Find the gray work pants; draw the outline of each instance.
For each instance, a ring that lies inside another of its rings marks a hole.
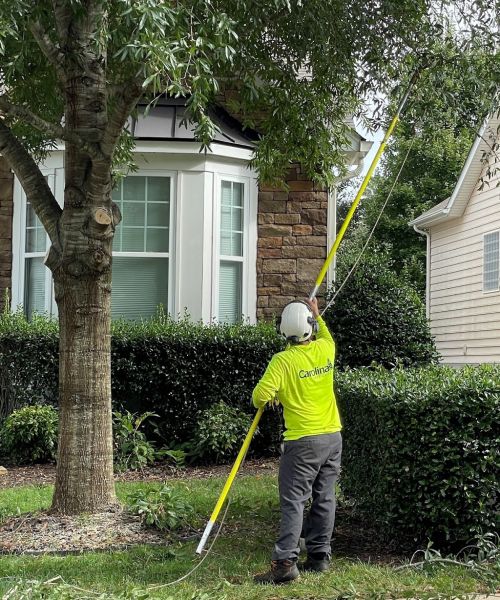
[[[312,504],[305,525],[305,541],[308,554],[324,552],[330,555],[331,551],[330,542],[334,526],[335,512],[335,484],[339,474],[342,448],[342,438],[340,432],[303,437],[298,440],[285,442],[279,469],[279,485],[281,514],[280,533],[272,555],[272,560],[297,559],[299,555],[299,541],[303,524],[304,509],[308,499],[312,497]]]

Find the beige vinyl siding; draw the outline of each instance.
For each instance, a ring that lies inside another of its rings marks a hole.
[[[487,363],[500,363],[500,291],[483,292],[483,235],[500,229],[500,187],[496,187],[500,177],[499,173],[480,191],[474,190],[462,217],[441,223],[431,228],[430,287],[430,310],[431,330],[444,363],[456,365]]]

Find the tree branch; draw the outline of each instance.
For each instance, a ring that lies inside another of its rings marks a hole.
[[[18,178],[31,204],[54,245],[59,245],[58,234],[58,222],[62,212],[45,178],[36,163],[2,119],[0,119],[0,151]]]
[[[98,160],[104,158],[97,144],[87,142],[81,136],[74,132],[69,131],[64,127],[47,121],[32,112],[27,107],[12,104],[5,96],[0,95],[0,110],[9,115],[17,118],[31,125],[41,132],[46,134],[55,139],[59,139],[74,144],[80,148],[92,158]]]
[[[140,81],[136,80],[132,80],[122,84],[115,95],[116,101],[114,108],[110,114],[104,135],[101,147],[102,151],[107,155],[111,155],[128,118],[143,95],[144,91]]]
[[[56,44],[53,43],[40,24],[31,22],[28,27],[43,53],[55,70],[61,83],[64,84],[66,80],[66,77],[63,66],[64,62],[64,55]]]

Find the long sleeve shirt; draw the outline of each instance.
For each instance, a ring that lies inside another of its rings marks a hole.
[[[333,387],[335,350],[335,343],[322,318],[318,316],[317,320],[319,328],[316,340],[304,345],[290,345],[285,350],[274,355],[261,379],[253,391],[252,399],[255,407],[260,408],[276,397],[283,407],[285,426],[284,440],[295,440],[305,436],[336,432],[342,429]]]

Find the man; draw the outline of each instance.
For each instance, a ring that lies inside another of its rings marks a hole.
[[[305,525],[305,539],[307,559],[301,569],[320,572],[328,570],[331,550],[330,543],[335,517],[335,483],[339,474],[342,446],[341,425],[333,389],[333,375],[335,352],[335,344],[318,310],[317,299],[291,302],[284,308],[278,328],[289,344],[285,350],[273,356],[263,376],[253,391],[253,403],[257,409],[276,398],[283,406],[285,425],[284,442],[279,471],[279,486],[281,515],[280,534],[273,551],[270,572],[255,577],[255,582],[279,584],[291,581],[300,576],[297,564],[305,504],[312,496],[312,503]]]

